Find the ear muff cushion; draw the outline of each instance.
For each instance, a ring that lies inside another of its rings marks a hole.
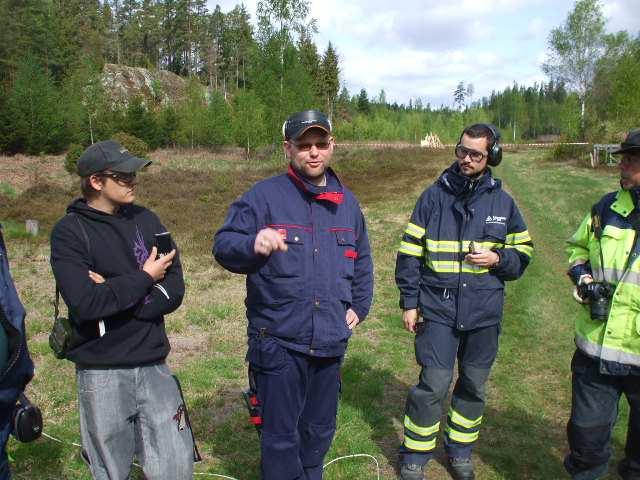
[[[500,138],[500,134],[494,126],[490,124],[483,124],[492,132],[494,139],[493,145],[489,149],[488,155],[488,159],[487,163],[491,166],[496,166],[500,164],[502,159],[502,148],[499,142]]]

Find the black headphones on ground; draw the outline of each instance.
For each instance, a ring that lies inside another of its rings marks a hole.
[[[41,436],[43,429],[43,424],[42,415],[40,409],[31,403],[24,393],[21,393],[16,404],[13,414],[12,423],[12,434],[19,442],[28,443],[33,441]]]

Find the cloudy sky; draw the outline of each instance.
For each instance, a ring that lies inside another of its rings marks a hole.
[[[551,29],[562,25],[574,4],[574,0],[372,0],[311,0],[312,16],[318,20],[319,31],[315,38],[319,51],[323,51],[330,40],[336,48],[341,60],[341,80],[353,95],[365,87],[371,99],[384,88],[388,102],[408,103],[409,99],[420,97],[423,103],[435,106],[452,104],[453,90],[460,81],[474,84],[474,99],[490,94],[491,90],[501,90],[515,82],[527,85],[547,80],[540,67],[546,57],[548,35]],[[640,0],[601,0],[609,31],[627,30],[635,36],[640,30]],[[241,0],[209,0],[210,11],[219,3],[223,11],[228,11]],[[245,0],[244,4],[255,21],[256,0]]]

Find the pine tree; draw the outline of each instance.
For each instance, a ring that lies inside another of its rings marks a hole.
[[[333,118],[334,106],[340,86],[339,73],[340,75],[339,60],[337,53],[330,41],[322,57],[321,77],[322,93],[325,108],[329,118]]]

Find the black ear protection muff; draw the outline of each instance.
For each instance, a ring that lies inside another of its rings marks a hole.
[[[18,441],[25,443],[32,442],[41,436],[43,428],[42,414],[39,408],[31,403],[24,393],[21,393],[17,402],[13,413],[12,434]]]
[[[492,145],[488,149],[488,159],[487,163],[491,166],[496,166],[500,164],[502,159],[502,147],[499,142],[501,136],[493,124],[483,124],[492,132],[494,140]]]

